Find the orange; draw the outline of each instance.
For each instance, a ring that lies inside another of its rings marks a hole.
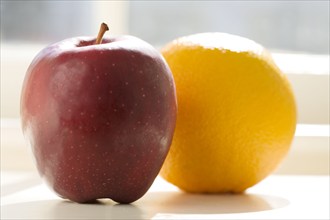
[[[274,170],[288,152],[294,135],[296,124],[296,107],[293,92],[286,77],[273,62],[268,52],[260,45],[246,38],[222,33],[202,33],[176,39],[163,48],[162,52],[171,69],[174,76],[177,91],[178,107],[177,123],[171,148],[161,171],[161,176],[183,190],[188,192],[209,193],[242,192],[262,180]]]

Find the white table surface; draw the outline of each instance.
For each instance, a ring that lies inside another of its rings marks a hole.
[[[130,205],[120,205],[108,199],[101,200],[96,204],[78,204],[58,198],[39,178],[38,174],[31,172],[15,172],[1,171],[1,219],[329,219],[329,176],[289,176],[271,175],[263,181],[250,189],[243,195],[205,195],[184,193],[158,176],[152,186],[144,197]]]

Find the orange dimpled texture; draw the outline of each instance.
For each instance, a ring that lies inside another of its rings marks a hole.
[[[178,111],[176,128],[171,148],[161,171],[161,176],[178,187],[185,191],[203,193],[242,192],[262,180],[277,167],[289,150],[294,135],[296,124],[296,107],[293,93],[288,81],[262,46],[248,39],[232,35],[220,33],[203,33],[180,38],[171,42],[163,48],[162,52],[172,71],[176,84],[178,104]]]

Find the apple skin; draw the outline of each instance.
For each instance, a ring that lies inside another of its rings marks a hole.
[[[42,50],[32,62],[27,71],[23,85],[21,96],[21,119],[23,132],[29,141],[39,173],[59,196],[80,203],[89,202],[101,198],[109,198],[119,203],[130,203],[142,197],[147,191],[158,174],[170,147],[175,127],[177,108],[174,79],[167,64],[159,52],[146,42],[131,36],[104,38],[102,44],[94,45],[95,38],[83,37],[68,39],[51,45]]]

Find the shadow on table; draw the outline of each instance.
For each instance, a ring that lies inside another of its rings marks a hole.
[[[150,192],[141,199],[136,204],[145,209],[152,208],[158,212],[165,213],[188,214],[225,214],[236,213],[255,212],[275,209],[284,207],[288,205],[289,201],[283,198],[265,195],[253,194],[192,194],[181,192]]]
[[[6,205],[1,207],[1,218],[6,219],[10,218],[21,219],[112,219],[149,219],[160,213],[165,214],[222,214],[252,212],[262,211],[280,208],[288,205],[290,202],[285,199],[278,197],[264,195],[252,194],[191,194],[180,192],[149,192],[143,198],[132,204],[124,205],[118,204],[106,199],[99,200],[98,202],[86,204],[79,204],[64,200],[46,200],[29,202]]]

